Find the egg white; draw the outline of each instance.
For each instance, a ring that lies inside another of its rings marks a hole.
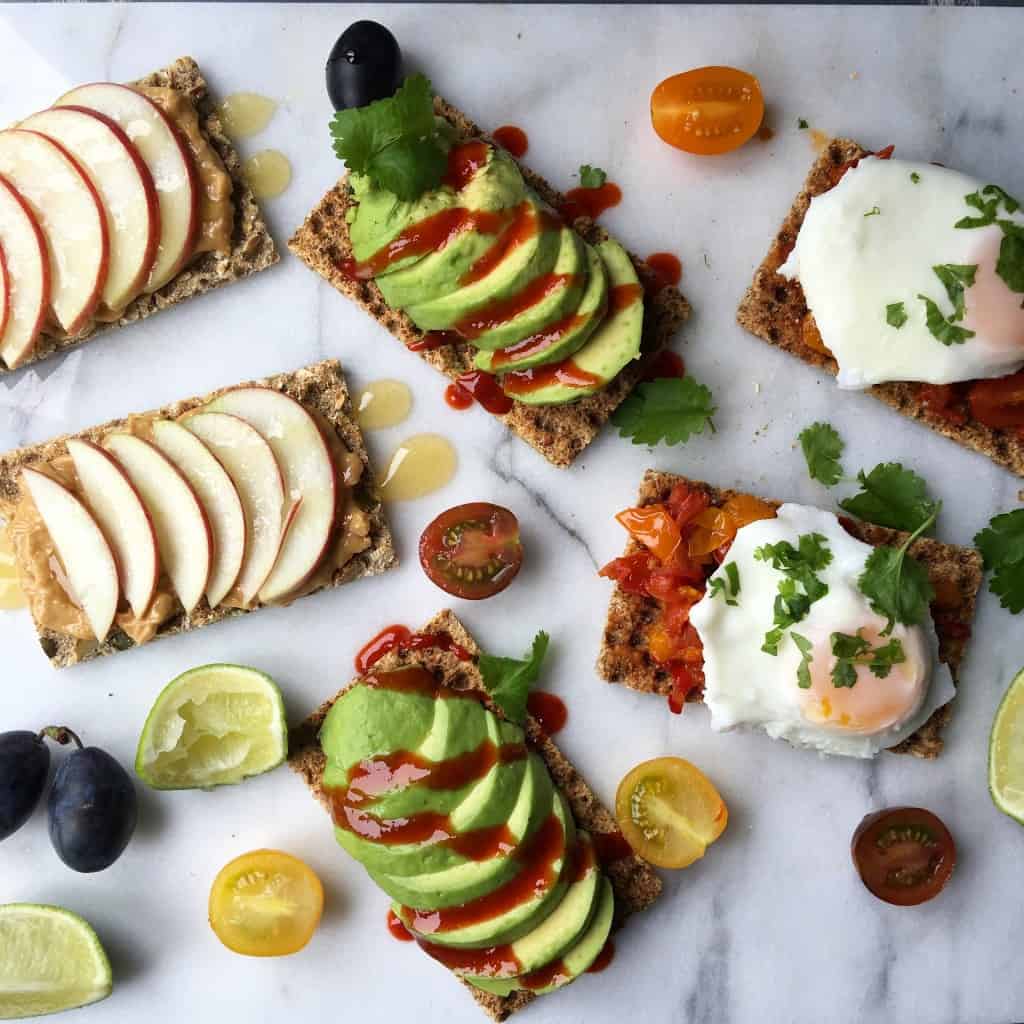
[[[874,734],[857,734],[807,719],[800,708],[807,695],[796,684],[801,655],[788,633],[774,656],[760,650],[766,633],[773,628],[773,607],[782,573],[753,556],[756,548],[788,539],[795,547],[801,534],[816,533],[825,536],[833,561],[816,575],[828,586],[828,593],[812,605],[806,618],[792,628],[802,635],[820,637],[824,643],[833,631],[853,633],[861,625],[882,630],[886,621],[873,612],[856,583],[873,548],[848,535],[832,512],[796,504],[783,504],[775,518],[754,522],[740,529],[723,564],[711,577],[729,583],[723,566],[735,562],[741,586],[733,607],[710,589],[691,611],[690,620],[702,640],[704,652],[704,702],[710,711],[712,728],[718,732],[743,727],[761,729],[771,737],[826,754],[866,758],[897,744],[917,730],[938,709],[956,694],[948,668],[937,660],[938,643],[931,621],[911,628],[897,624],[892,636],[901,639],[909,660],[916,661],[926,674],[922,702],[889,728]],[[887,680],[861,677],[856,685],[884,685]]]

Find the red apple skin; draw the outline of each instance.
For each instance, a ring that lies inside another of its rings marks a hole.
[[[149,221],[149,230],[143,265],[131,286],[131,290],[136,296],[143,290],[157,255],[161,230],[161,221],[158,196],[152,175],[135,146],[124,131],[115,121],[103,114],[83,106],[69,105],[66,109],[90,116],[102,122],[121,142],[129,154],[140,176],[145,194]]]
[[[46,240],[35,214],[27,202],[7,179],[0,175],[0,188],[6,189],[23,210],[34,231],[41,257],[41,271],[43,279],[41,291],[41,302],[33,332],[35,340],[29,348],[23,353],[18,365],[30,358],[34,351],[49,308],[51,295],[51,271]]]
[[[59,150],[73,167],[85,184],[96,206],[100,225],[101,242],[102,252],[99,266],[91,294],[79,315],[65,330],[68,336],[73,337],[83,330],[89,323],[99,304],[108,271],[110,244],[105,208],[97,191],[84,168],[64,146],[41,133],[25,129],[14,129],[42,138]]]
[[[3,295],[3,312],[0,318],[0,338],[2,338],[10,318],[10,307],[11,295],[10,280],[7,268],[6,258],[2,244],[0,244],[0,289]]]

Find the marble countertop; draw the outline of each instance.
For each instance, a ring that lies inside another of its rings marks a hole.
[[[822,759],[755,735],[713,735],[702,707],[672,717],[661,700],[602,684],[592,670],[610,588],[595,572],[624,545],[611,514],[629,503],[648,465],[779,497],[829,505],[830,495],[808,479],[794,437],[811,420],[828,417],[846,437],[848,470],[899,457],[925,475],[944,504],[939,536],[966,544],[994,512],[1015,506],[1020,480],[857,394],[839,394],[830,381],[740,331],[733,311],[815,154],[799,117],[816,129],[951,165],[1024,192],[1019,146],[1024,135],[1023,11],[957,8],[491,7],[132,4],[0,8],[0,124],[25,115],[80,81],[133,79],[185,53],[197,58],[217,94],[254,89],[281,102],[267,132],[240,149],[281,148],[296,169],[290,190],[264,207],[280,247],[340,171],[329,147],[322,67],[331,42],[350,21],[369,15],[385,22],[440,91],[488,127],[511,122],[529,131],[531,166],[567,187],[581,162],[603,166],[625,196],[604,222],[636,252],[677,252],[694,315],[677,340],[693,373],[716,393],[718,434],[650,452],[606,432],[567,472],[553,468],[479,409],[457,414],[443,403],[443,380],[286,252],[279,267],[93,343],[79,353],[0,382],[0,450],[239,381],[337,356],[355,388],[382,376],[408,381],[417,396],[410,421],[367,438],[378,467],[404,435],[429,429],[449,436],[458,448],[459,472],[442,492],[390,509],[403,565],[393,574],[57,674],[41,656],[26,612],[0,615],[0,730],[64,722],[129,765],[148,707],[165,682],[189,667],[217,660],[254,664],[279,680],[293,722],[351,677],[353,652],[387,622],[422,623],[447,603],[418,568],[414,545],[425,522],[455,502],[485,498],[511,506],[521,519],[529,559],[519,581],[497,600],[454,605],[486,649],[519,656],[539,627],[554,638],[542,685],[567,699],[571,721],[559,741],[606,801],[634,762],[670,752],[695,761],[717,783],[730,808],[730,828],[701,863],[665,878],[665,898],[618,937],[615,966],[529,1008],[525,1021],[604,1022],[639,1014],[652,1024],[737,1022],[991,1024],[1024,1018],[1024,922],[1019,899],[1024,831],[993,808],[986,787],[987,736],[996,702],[1024,656],[1022,626],[984,595],[944,756],[932,763],[886,755],[871,763]],[[384,896],[334,844],[329,823],[295,776],[282,770],[229,790],[156,794],[140,786],[141,822],[133,844],[110,871],[78,877],[55,858],[41,814],[0,847],[0,900],[65,904],[92,920],[111,953],[116,977],[114,997],[75,1016],[79,1024],[327,1018],[374,1022],[483,1020],[470,998],[429,959],[387,935]],[[207,890],[219,867],[243,850],[280,846],[306,859],[325,881],[325,920],[307,950],[289,959],[257,961],[228,954],[205,925]],[[775,137],[714,161],[690,158],[659,143],[646,115],[650,89],[667,74],[714,62],[744,67],[760,76]],[[908,802],[939,812],[957,837],[961,859],[947,892],[919,909],[890,908],[867,895],[849,862],[849,835],[868,810]]]

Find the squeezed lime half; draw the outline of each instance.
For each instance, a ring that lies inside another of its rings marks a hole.
[[[989,786],[993,801],[999,809],[1024,825],[1024,668],[1012,681],[997,711],[991,732],[989,750]]]
[[[227,664],[213,664],[192,669],[173,680],[161,693],[147,717],[139,742],[135,765],[136,774],[148,785],[157,789],[211,788],[236,783],[281,765],[287,755],[287,725],[281,692],[275,682],[266,674],[251,668]]]
[[[58,907],[32,904],[0,904],[0,1019],[22,1019],[76,1008],[105,999],[112,991],[112,976],[108,958],[96,934],[89,924],[76,914]]]

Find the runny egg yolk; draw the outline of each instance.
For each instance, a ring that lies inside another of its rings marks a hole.
[[[806,636],[811,643],[810,688],[800,690],[800,712],[805,720],[840,732],[863,735],[874,735],[900,725],[911,717],[924,700],[929,674],[928,658],[918,630],[898,631],[906,660],[892,666],[887,676],[881,678],[873,674],[867,664],[856,664],[857,681],[853,687],[836,687],[831,674],[838,660],[831,651],[831,634],[808,630]],[[857,633],[870,642],[872,649],[884,645],[889,638],[881,638],[877,625],[867,625],[843,631],[851,635]]]
[[[1021,295],[1010,290],[1006,283],[996,272],[1002,241],[1001,230],[986,229],[978,233],[979,243],[971,261],[976,264],[975,282],[965,293],[965,314],[962,325],[977,335],[970,343],[983,338],[986,349],[1001,355],[1019,351],[1024,358],[1024,309],[1021,302]]]

